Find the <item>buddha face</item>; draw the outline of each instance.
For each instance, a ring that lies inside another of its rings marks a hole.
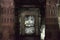
[[[25,27],[26,25],[25,29],[25,33],[28,34],[33,34],[34,32],[34,17],[32,16],[26,16],[25,19]]]
[[[31,27],[29,26],[34,26],[34,17],[32,16],[26,16],[25,19],[25,26]]]

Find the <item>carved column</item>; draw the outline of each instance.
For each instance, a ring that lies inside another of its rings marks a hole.
[[[58,40],[58,33],[59,29],[58,22],[58,14],[57,16],[58,12],[58,4],[57,6],[58,0],[46,0],[46,15],[45,13],[46,18],[45,16],[46,22],[46,40]]]
[[[12,0],[0,0],[1,4],[1,20],[0,18],[1,22],[2,32],[3,38],[2,36],[2,40],[13,40],[14,30],[14,1]]]

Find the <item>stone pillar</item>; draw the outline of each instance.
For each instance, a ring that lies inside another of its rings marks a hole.
[[[2,40],[13,40],[14,30],[14,1],[12,0],[0,0],[1,4],[0,3],[1,7],[1,19],[0,17],[1,22],[2,32],[3,37],[2,35]]]
[[[46,39],[44,40],[58,40],[58,33],[59,29],[58,22],[58,14],[57,16],[58,12],[58,4],[57,6],[58,0],[46,0],[46,11],[45,9],[46,12],[45,17],[46,15],[45,19],[46,23]]]

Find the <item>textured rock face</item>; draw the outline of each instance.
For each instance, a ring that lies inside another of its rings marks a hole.
[[[13,30],[14,24],[14,1],[12,0],[0,0],[1,4],[0,2],[1,10],[1,20],[0,18],[1,22],[2,32],[2,37],[3,35],[2,40],[14,40],[12,39],[14,34],[14,28]]]
[[[46,40],[58,40],[58,33],[59,29],[58,20],[58,14],[57,16],[58,12],[57,9],[58,11],[58,6],[57,5],[58,1],[56,0],[46,0]]]
[[[1,5],[2,9],[3,7],[8,8],[14,8],[14,0],[1,0]]]

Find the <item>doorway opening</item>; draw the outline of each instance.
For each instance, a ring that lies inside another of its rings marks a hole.
[[[16,26],[15,24],[15,30],[16,40],[30,40],[28,39],[35,40],[41,40],[39,39],[44,40],[45,36],[45,17],[44,19],[45,15],[45,4],[42,2],[41,4],[39,3],[38,5],[34,4],[29,5],[29,3],[26,4],[22,3],[24,4],[18,3],[20,4],[16,3],[14,4],[16,4],[15,7],[15,12],[16,24],[15,22]],[[42,37],[43,34],[43,39]],[[42,5],[43,3],[44,5]],[[45,2],[45,1],[44,0],[44,2]]]

